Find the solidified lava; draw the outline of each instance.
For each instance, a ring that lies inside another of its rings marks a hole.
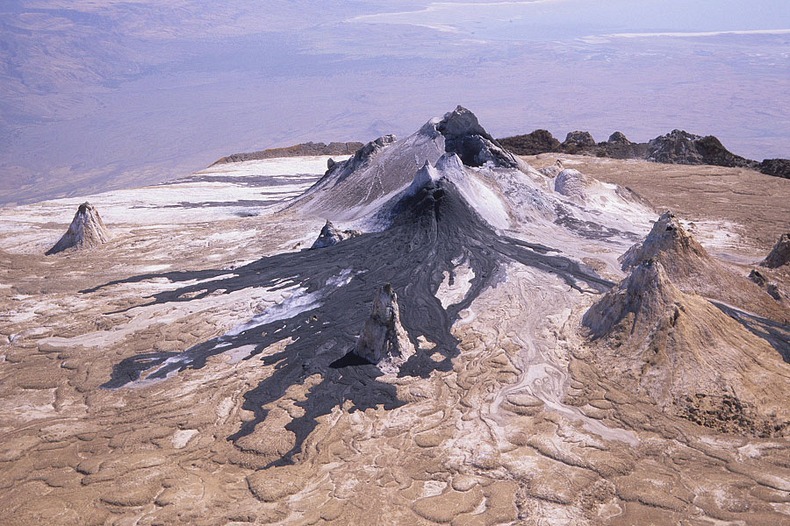
[[[398,293],[402,323],[416,349],[421,335],[437,345],[429,354],[440,353],[445,358],[437,362],[419,351],[400,367],[399,376],[429,376],[434,370],[449,371],[460,349],[450,329],[460,314],[486,288],[497,282],[503,263],[514,261],[559,275],[571,288],[589,287],[602,292],[612,285],[575,261],[554,254],[554,249],[500,236],[470,206],[452,183],[443,178],[404,198],[394,206],[391,226],[382,232],[364,234],[325,249],[280,254],[267,257],[235,270],[236,277],[191,285],[155,295],[153,303],[188,301],[197,290],[205,296],[221,288],[227,293],[253,286],[280,288],[296,285],[317,301],[311,309],[253,327],[238,334],[226,335],[201,343],[181,353],[149,353],[128,358],[116,365],[105,388],[119,388],[134,382],[147,372],[147,379],[163,378],[187,368],[202,368],[210,356],[252,344],[255,350],[245,359],[252,359],[278,341],[293,338],[283,351],[259,357],[264,364],[275,365],[273,373],[245,395],[244,408],[256,415],[229,439],[234,441],[251,433],[267,416],[266,405],[282,397],[288,388],[317,373],[323,378],[298,405],[306,412],[285,427],[296,435],[296,446],[274,464],[292,463],[319,418],[350,399],[354,408],[362,410],[380,405],[388,409],[403,405],[392,385],[376,380],[383,373],[373,365],[354,362],[353,367],[336,367],[352,348],[370,312],[370,299],[380,283],[390,283]],[[453,261],[465,260],[474,273],[469,292],[461,302],[444,309],[435,295],[447,272],[454,270]],[[141,275],[125,281],[135,282],[164,277],[173,282],[208,279],[228,273],[226,269],[207,271]]]

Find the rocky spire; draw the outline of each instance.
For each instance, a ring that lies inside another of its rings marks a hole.
[[[78,250],[90,248],[106,243],[109,239],[109,233],[95,207],[89,203],[86,202],[80,205],[67,231],[55,245],[51,249],[46,252],[46,255],[56,254],[65,250],[73,248]]]
[[[377,291],[375,296],[371,316],[366,322],[353,351],[358,356],[377,366],[385,373],[397,372],[399,367],[416,351],[400,321],[399,309],[396,295],[390,284],[386,284]]]
[[[784,233],[779,239],[769,254],[761,264],[763,266],[770,268],[777,268],[786,265],[790,262],[790,233]]]

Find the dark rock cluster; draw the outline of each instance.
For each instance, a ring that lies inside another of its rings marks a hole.
[[[790,159],[766,159],[761,162],[758,169],[764,174],[790,179]]]
[[[738,156],[728,151],[715,136],[700,136],[676,129],[668,134],[655,138],[648,142],[648,149],[647,160],[662,163],[672,164],[711,165],[731,167],[737,167],[756,168],[759,163]]]
[[[557,152],[561,151],[561,143],[548,130],[538,129],[529,134],[516,136],[505,138],[499,140],[500,144],[509,150],[520,155],[535,155],[548,152]]]
[[[777,268],[790,263],[790,233],[784,233],[779,239],[763,262],[762,265],[769,268]]]
[[[561,143],[546,130],[540,129],[528,134],[498,139],[501,145],[517,155],[536,155],[542,153],[560,153],[586,155],[619,159],[639,159],[668,164],[707,165],[748,168],[758,170],[764,174],[786,178],[790,178],[790,159],[767,159],[761,162],[750,160],[732,153],[714,136],[698,136],[679,129],[655,138],[646,143],[632,143],[621,131],[614,132],[607,141],[597,143],[588,131],[573,131],[567,134],[565,141]]]

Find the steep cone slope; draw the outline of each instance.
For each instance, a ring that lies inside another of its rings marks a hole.
[[[106,243],[109,239],[109,233],[95,207],[89,203],[86,202],[80,205],[67,231],[55,245],[51,249],[46,252],[46,255],[56,254],[65,250],[73,248],[77,250],[91,248]]]
[[[624,271],[633,268],[653,258],[660,263],[674,284],[685,292],[693,293],[737,307],[786,324],[790,317],[790,313],[745,276],[739,275],[714,259],[707,252],[683,227],[678,219],[669,211],[661,215],[644,241],[631,247],[620,259]]]
[[[647,260],[635,267],[627,278],[590,308],[583,319],[597,347],[594,360],[604,373],[635,391],[645,393],[664,409],[720,431],[763,436],[782,436],[790,434],[790,411],[775,395],[784,390],[790,380],[790,367],[771,346],[699,296],[682,292],[670,280],[662,264],[655,260]]]

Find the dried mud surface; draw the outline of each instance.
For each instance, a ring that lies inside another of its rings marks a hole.
[[[98,250],[46,259],[38,249],[60,234],[63,223],[37,223],[32,234],[0,233],[0,514],[12,524],[476,524],[583,525],[591,524],[776,525],[790,521],[790,440],[721,433],[697,423],[709,408],[699,407],[694,419],[671,415],[594,367],[593,351],[580,329],[582,315],[601,294],[592,287],[572,287],[562,274],[518,259],[528,249],[505,242],[497,249],[514,252],[470,304],[458,304],[444,341],[419,340],[419,359],[436,363],[419,374],[368,376],[361,369],[334,376],[334,386],[369,398],[339,397],[314,416],[309,432],[292,425],[311,413],[329,373],[286,355],[295,342],[287,338],[262,347],[241,338],[230,352],[208,353],[201,367],[174,367],[164,379],[149,378],[151,367],[140,367],[116,389],[103,388],[123,360],[178,356],[184,351],[220,338],[272,305],[284,303],[298,293],[291,283],[257,283],[253,276],[236,288],[223,276],[244,270],[265,272],[264,258],[288,266],[319,231],[323,220],[307,221],[287,212],[180,224],[109,223],[115,238]],[[739,264],[762,259],[790,217],[787,181],[733,169],[667,166],[572,158],[586,174],[627,185],[661,208],[668,206],[692,220],[732,224],[739,235],[724,240],[700,237]],[[443,287],[446,303],[463,296],[465,266],[459,263]],[[349,318],[364,320],[370,306],[361,301]],[[270,381],[283,373],[294,379],[285,388]],[[249,394],[262,387],[258,409],[249,404]],[[312,310],[293,315],[310,325]],[[601,275],[620,278],[602,263]],[[448,351],[447,342],[457,341],[457,351]],[[529,161],[540,169],[544,156]]]

